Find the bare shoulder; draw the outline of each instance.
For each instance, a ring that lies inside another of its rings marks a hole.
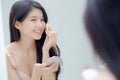
[[[12,66],[11,55],[13,60],[14,47],[14,45],[15,44],[11,43],[10,44],[6,46],[6,60],[8,68],[8,69],[12,69]]]
[[[14,58],[15,56],[19,51],[18,46],[16,42],[13,42],[8,45],[6,47],[7,52],[9,52]]]
[[[15,50],[16,46],[16,44],[17,43],[14,42],[10,43],[10,44],[6,46],[6,50],[11,52],[11,51]]]
[[[20,80],[18,75],[17,75],[15,70],[14,70],[12,65],[8,57],[9,56],[5,56],[8,58],[6,58],[7,66],[8,80]]]
[[[15,70],[14,69],[9,57],[6,55],[6,59],[7,67],[8,76],[8,80],[20,80],[18,75],[17,75]],[[9,44],[7,47],[6,45],[6,50],[9,52],[13,51],[14,47],[14,44],[13,43]]]
[[[94,79],[97,80],[117,80],[110,70],[106,68],[107,69],[104,69],[101,71],[100,72],[96,78]]]

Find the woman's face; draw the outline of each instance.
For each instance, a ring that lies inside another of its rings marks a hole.
[[[45,27],[45,23],[42,11],[40,9],[34,8],[29,12],[29,13],[23,22],[19,22],[19,28],[18,28],[20,32],[21,38],[30,38],[36,40],[40,39],[44,31]]]

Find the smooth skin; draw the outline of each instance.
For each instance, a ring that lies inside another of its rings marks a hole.
[[[32,80],[40,80],[41,77],[42,79],[43,80],[56,80],[55,74],[55,70],[56,71],[58,70],[59,62],[55,62],[48,66],[47,66],[46,62],[49,58],[49,50],[51,47],[55,47],[57,40],[57,33],[51,29],[51,26],[47,24],[47,25],[45,24],[43,15],[41,10],[37,9],[38,8],[33,8],[29,13],[23,22],[16,21],[15,26],[20,32],[21,36],[20,40],[15,42],[10,43],[7,47],[7,51],[11,54],[16,64],[17,69],[27,74],[31,79]],[[37,54],[36,50],[35,41],[36,40],[40,39],[44,30],[45,30],[46,34],[46,38],[42,49],[43,51],[43,56],[42,64],[36,62],[37,58]],[[8,79],[11,80],[21,80],[14,70],[10,61],[8,57],[9,56],[6,56],[7,58],[8,75]]]

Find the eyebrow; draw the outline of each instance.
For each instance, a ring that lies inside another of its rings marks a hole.
[[[39,18],[36,16],[31,16],[28,18]],[[41,17],[44,18],[44,16]]]

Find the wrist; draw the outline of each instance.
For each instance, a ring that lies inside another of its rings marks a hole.
[[[49,48],[43,47],[42,50],[44,52],[49,52]]]
[[[40,79],[42,75],[42,71],[39,70],[37,66],[34,66],[32,75],[31,80],[39,80],[39,77]]]

